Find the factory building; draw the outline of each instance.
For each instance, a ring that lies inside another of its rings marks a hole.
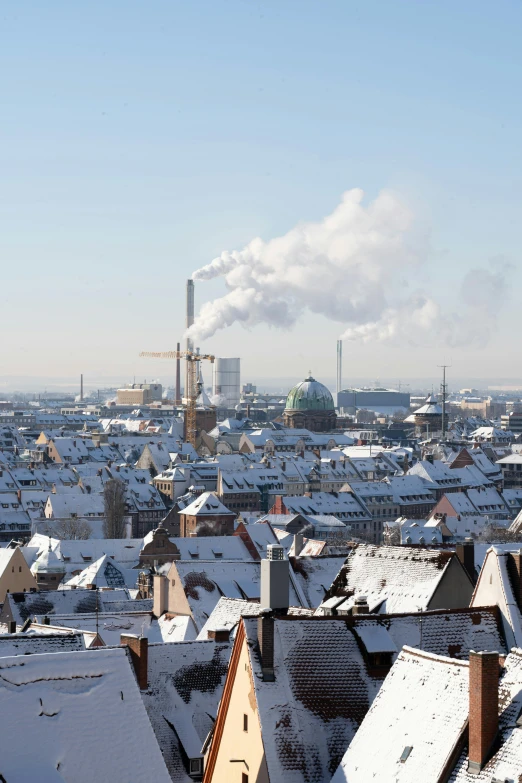
[[[240,358],[216,358],[213,367],[213,381],[212,390],[214,398],[212,402],[220,407],[232,408],[240,403]]]
[[[409,411],[410,407],[410,394],[390,389],[380,388],[375,389],[346,389],[339,392],[337,396],[338,410],[344,414],[355,414],[357,410],[363,409],[368,410],[385,415],[391,415],[397,411]]]
[[[337,420],[333,398],[328,388],[316,380],[311,375],[295,386],[288,395],[283,415],[283,422],[285,427],[301,429],[307,429],[313,432],[327,432],[336,428]]]
[[[117,389],[117,405],[146,405],[152,402],[162,400],[162,385],[158,383],[148,384],[135,384],[129,385],[122,389]]]

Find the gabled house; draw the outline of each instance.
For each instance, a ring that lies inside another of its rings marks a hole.
[[[264,614],[256,619],[243,618],[237,632],[205,770],[204,783],[249,780],[266,783],[329,781],[382,683],[383,674],[369,672],[355,636],[343,621],[336,619],[312,619],[288,616],[276,617]]]
[[[508,649],[522,646],[522,555],[520,549],[511,545],[512,552],[505,548],[494,547],[488,548],[470,604],[471,608],[477,607],[497,605],[500,610]]]
[[[414,781],[429,781],[435,783],[503,783],[519,781],[522,768],[522,736],[519,719],[522,708],[522,658],[520,650],[513,650],[505,659],[500,659],[497,652],[471,652],[468,663],[430,654],[420,650],[404,647],[332,779],[332,783],[366,783],[372,779],[386,783],[410,783]],[[368,752],[378,737],[378,752]]]
[[[6,548],[0,549],[0,604],[5,601],[6,594],[11,593],[36,591],[37,587],[37,583],[29,568],[20,548],[18,546],[14,548]]]
[[[462,608],[468,606],[473,592],[473,582],[455,552],[440,550],[433,550],[404,546],[379,547],[363,544],[355,546],[333,583],[323,603],[330,607],[333,600],[340,599],[335,605],[335,612],[351,614],[359,599],[368,611],[385,614],[400,612],[417,612],[435,609]]]

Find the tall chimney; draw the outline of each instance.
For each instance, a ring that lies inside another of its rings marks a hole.
[[[155,617],[160,617],[168,611],[168,578],[164,575],[154,575],[153,580],[153,613]]]
[[[499,656],[497,652],[478,652],[470,651],[469,668],[469,745],[468,770],[473,773],[477,773],[481,771],[491,752],[498,733],[498,697],[499,675]]]
[[[474,585],[476,581],[475,561],[474,554],[474,542],[472,538],[468,537],[462,542],[456,544],[456,552],[457,556]]]
[[[260,604],[262,608],[277,610],[286,612],[289,606],[289,561],[284,558],[284,551],[282,546],[274,544],[267,546],[267,558],[261,561],[261,589]]]
[[[80,379],[80,401],[83,402],[84,396],[83,376],[83,374],[81,374]]]
[[[194,283],[192,279],[188,279],[186,285],[186,330],[194,323]],[[185,381],[184,394],[187,398],[189,387],[189,362],[186,360]],[[186,352],[193,352],[193,340],[187,337],[186,340]]]
[[[134,667],[139,688],[144,691],[148,686],[148,639],[145,637],[140,637],[130,634],[121,634],[120,639],[120,645],[129,647],[131,660]]]
[[[337,340],[337,366],[336,387],[337,395],[342,389],[342,340]],[[339,405],[339,402],[337,398],[337,405]]]
[[[299,556],[304,546],[304,537],[302,533],[294,534],[293,540],[294,548],[294,555],[295,557]]]
[[[180,343],[177,343],[176,373],[175,396],[175,404],[180,406],[181,402],[181,390],[180,367],[180,355],[179,357],[180,349]]]
[[[274,618],[269,611],[262,614],[258,617],[257,627],[258,643],[262,672],[264,681],[274,681]]]

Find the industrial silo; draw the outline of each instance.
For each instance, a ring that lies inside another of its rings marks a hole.
[[[216,358],[213,368],[213,388],[214,402],[221,407],[226,407],[230,408],[239,404],[240,400],[240,358]]]

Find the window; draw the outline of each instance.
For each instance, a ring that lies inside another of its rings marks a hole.
[[[190,775],[201,775],[203,771],[203,758],[194,758],[190,760]]]
[[[245,714],[243,716],[243,730],[244,732],[248,732],[248,716],[249,715]]]

